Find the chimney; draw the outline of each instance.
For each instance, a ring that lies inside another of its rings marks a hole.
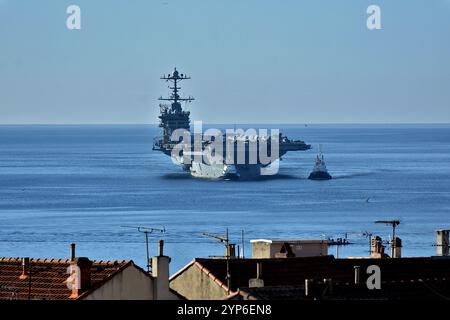
[[[231,259],[237,258],[236,257],[236,249],[235,244],[227,244],[229,245],[225,246],[225,256]]]
[[[371,252],[370,257],[373,258],[383,258],[387,255],[384,253],[384,249],[385,247],[383,246],[381,237],[377,236],[373,236],[372,238],[371,236]]]
[[[164,241],[162,240],[160,240],[158,244],[158,256],[163,256],[164,254]]]
[[[70,276],[69,279],[71,279],[70,283],[72,291],[70,298],[76,298],[82,294],[82,293],[91,288],[91,273],[92,261],[85,257],[79,257],[70,262],[69,268],[70,272]]]
[[[152,258],[152,276],[154,277],[153,286],[154,300],[166,300],[171,299],[171,296],[169,288],[169,270],[170,258],[164,255],[164,240],[159,240],[158,256]]]
[[[359,284],[360,282],[360,266],[354,266],[354,284]]]
[[[264,287],[264,281],[262,278],[262,264],[261,262],[257,262],[257,274],[256,278],[252,279],[249,279],[249,287],[252,288],[257,288]]]
[[[449,254],[449,234],[450,230],[437,230],[436,233],[436,255],[439,256],[448,256]]]
[[[27,258],[22,258],[22,273],[19,277],[19,279],[27,279],[29,275],[30,270],[30,258],[26,257]]]
[[[75,251],[75,243],[71,243],[70,246],[70,260],[73,261],[74,261],[76,256]]]
[[[393,257],[391,258],[401,258],[401,254],[402,242],[400,238],[396,237],[395,237],[393,241]]]

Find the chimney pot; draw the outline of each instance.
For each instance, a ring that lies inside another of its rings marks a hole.
[[[22,266],[28,266],[29,262],[29,258],[27,257],[23,258],[22,259]]]
[[[400,238],[396,237],[395,237],[393,241],[393,254],[392,258],[401,258],[401,256],[402,240]]]
[[[159,240],[159,250],[158,254],[159,256],[163,256],[164,254],[164,240]]]
[[[360,282],[360,266],[354,266],[354,282],[355,284],[359,284]]]
[[[449,254],[449,238],[450,230],[437,230],[436,233],[436,252],[437,256],[448,256]]]
[[[30,258],[26,257],[24,258],[22,258],[22,273],[19,278],[21,279],[25,279],[28,278],[30,265]]]
[[[225,246],[225,256],[228,258],[232,259],[236,258],[236,245],[234,244],[229,244]]]
[[[76,256],[75,251],[75,243],[71,243],[70,246],[70,260],[73,261],[74,261]]]

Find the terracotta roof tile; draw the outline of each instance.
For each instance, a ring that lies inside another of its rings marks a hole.
[[[68,278],[67,269],[71,261],[67,259],[30,259],[31,271],[31,287],[30,284],[30,278],[20,279],[22,272],[22,258],[6,258],[4,257],[0,259],[0,300],[11,299],[46,299],[53,300],[68,299],[72,292],[67,287],[65,281]],[[130,264],[134,263],[130,260],[124,260],[120,261],[94,261],[91,270],[91,288],[95,289]],[[79,297],[85,296],[91,291],[88,291]]]

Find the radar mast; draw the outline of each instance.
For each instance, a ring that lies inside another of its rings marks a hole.
[[[184,74],[179,73],[175,67],[173,74],[164,75],[159,79],[163,80],[170,81],[174,84],[168,88],[172,90],[172,92],[169,97],[165,98],[161,97],[157,100],[164,101],[172,101],[172,112],[182,112],[180,101],[189,102],[196,100],[191,96],[185,98],[181,97],[178,93],[181,88],[178,86],[178,82],[184,80],[188,80],[192,78]]]

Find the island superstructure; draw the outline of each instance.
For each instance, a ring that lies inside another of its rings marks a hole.
[[[172,74],[165,75],[160,78],[172,84],[168,87],[172,92],[167,98],[160,97],[159,101],[169,101],[170,104],[160,103],[159,125],[162,129],[162,136],[154,138],[154,149],[172,157],[186,171],[195,177],[216,179],[221,178],[250,179],[265,175],[270,175],[279,170],[272,170],[274,163],[279,161],[283,155],[290,151],[300,151],[309,150],[311,146],[300,140],[291,140],[281,134],[274,136],[265,136],[238,134],[232,137],[223,135],[223,144],[222,149],[226,155],[219,161],[209,161],[199,160],[195,155],[194,143],[191,146],[189,152],[185,152],[180,156],[174,158],[173,151],[180,141],[172,141],[172,135],[178,129],[183,129],[189,132],[193,142],[197,137],[191,131],[190,112],[182,108],[181,102],[189,103],[195,100],[192,96],[181,97],[179,93],[181,88],[178,83],[191,78],[184,74],[179,72],[175,69]],[[271,151],[272,143],[278,143],[278,154],[268,162],[260,156],[262,149]],[[209,140],[201,138],[201,153],[212,154],[216,152],[216,145]],[[183,161],[183,157],[192,160],[187,162]]]

